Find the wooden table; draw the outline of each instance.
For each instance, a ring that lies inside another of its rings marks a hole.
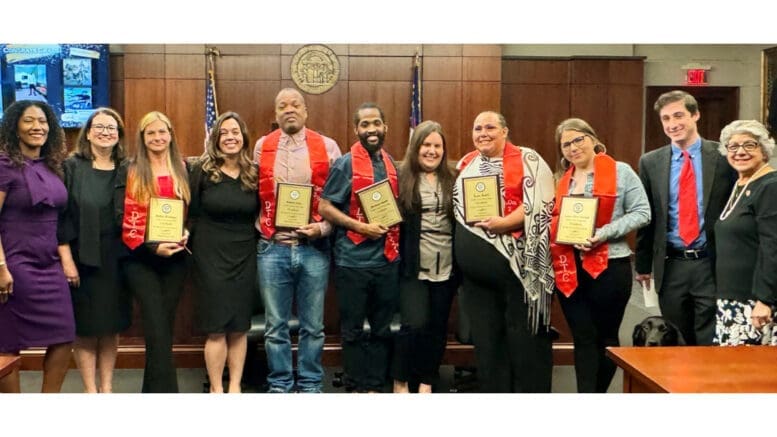
[[[623,393],[777,393],[777,347],[769,346],[745,346],[731,347],[709,346],[675,346],[671,347],[607,347],[607,354],[624,372]]]
[[[13,369],[21,365],[21,360],[20,356],[0,356],[0,378],[1,378],[12,372]]]

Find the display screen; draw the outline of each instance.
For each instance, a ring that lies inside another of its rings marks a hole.
[[[80,128],[96,107],[110,105],[109,95],[110,87],[108,44],[0,44],[0,59],[1,109],[5,110],[12,102],[20,100],[36,100],[48,102],[59,117],[62,128]]]

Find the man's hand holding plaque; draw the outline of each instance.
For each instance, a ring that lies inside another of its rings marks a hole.
[[[388,228],[402,221],[402,217],[388,179],[385,179],[356,192],[368,223],[373,224],[379,224]]]
[[[558,230],[556,239],[556,243],[561,244],[566,244],[590,248],[595,242],[591,240],[595,230],[595,225],[598,207],[598,197],[563,196],[561,200],[561,204],[559,210]]]
[[[308,184],[297,184],[278,182],[277,186],[275,222],[275,227],[281,229],[296,229],[304,227],[310,223],[313,192],[313,186]]]
[[[483,176],[462,178],[463,194],[463,203],[465,223],[472,225],[490,217],[501,217],[501,196],[499,188],[498,178],[495,174],[488,176]]]

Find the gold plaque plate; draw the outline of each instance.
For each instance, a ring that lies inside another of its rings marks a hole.
[[[389,227],[402,222],[402,218],[388,178],[376,183],[375,183],[356,192],[362,208],[365,214],[368,223],[379,223]]]
[[[466,177],[462,178],[464,217],[466,224],[471,225],[490,217],[497,217],[501,216],[501,196],[498,179],[497,175]]]
[[[576,244],[586,244],[588,238],[594,235],[596,218],[598,209],[598,197],[564,196],[561,200],[556,243],[573,245]]]
[[[148,210],[146,240],[148,242],[179,242],[183,238],[184,226],[184,215],[185,213],[183,200],[178,199],[151,197],[149,203]]]
[[[276,204],[275,227],[283,229],[297,229],[310,223],[313,194],[313,185],[307,184],[295,184],[278,182],[277,187]]]

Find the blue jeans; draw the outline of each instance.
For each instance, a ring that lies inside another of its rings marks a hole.
[[[260,239],[257,245],[257,262],[260,290],[266,315],[265,346],[269,369],[268,380],[269,388],[286,392],[292,390],[294,383],[292,363],[292,349],[288,323],[292,316],[292,300],[297,302],[297,314],[300,325],[297,369],[298,373],[297,388],[301,391],[318,391],[322,389],[323,371],[321,356],[325,340],[323,319],[324,301],[328,280],[330,259],[329,254],[309,245],[288,246]]]

